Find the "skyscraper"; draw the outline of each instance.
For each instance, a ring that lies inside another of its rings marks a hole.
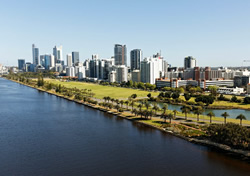
[[[20,70],[24,70],[25,66],[25,60],[23,59],[18,59],[18,69]]]
[[[79,52],[72,52],[72,63],[75,64],[79,62]]]
[[[71,54],[67,54],[67,66],[70,67],[72,66],[72,55]]]
[[[33,62],[34,65],[38,65],[40,63],[39,60],[39,48],[36,47],[35,44],[32,44],[32,48]]]
[[[63,59],[62,50],[62,46],[58,47],[56,45],[53,49],[53,53],[55,61],[55,63],[58,63],[63,64]]]
[[[196,59],[191,56],[187,56],[189,57],[185,57],[184,60],[184,67],[185,69],[192,68],[196,67]]]
[[[116,65],[123,65],[127,66],[127,52],[126,45],[124,45],[116,44],[114,48],[115,66]]]
[[[140,70],[140,62],[142,59],[142,53],[141,49],[135,49],[131,51],[130,54],[130,58],[131,70]]]

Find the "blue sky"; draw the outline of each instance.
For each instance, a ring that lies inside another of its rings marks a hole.
[[[97,53],[102,58],[108,58],[112,56],[114,44],[118,43],[127,45],[128,53],[133,49],[138,48],[143,50],[143,56],[147,57],[161,50],[162,54],[167,61],[174,66],[183,66],[183,57],[190,55],[196,58],[199,66],[241,66],[244,59],[250,59],[250,0],[244,0],[145,0],[72,0],[68,1],[62,0],[55,0],[51,1],[47,0],[0,0],[0,63],[7,65],[17,65],[17,58],[25,58],[27,62],[32,60],[31,46],[33,42],[40,48],[40,54],[52,53],[52,48],[56,45],[63,45],[63,51],[64,59],[66,58],[66,54],[72,51],[80,51],[80,58],[82,61]]]

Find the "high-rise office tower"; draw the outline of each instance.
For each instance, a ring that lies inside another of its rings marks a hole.
[[[79,52],[72,52],[72,63],[75,64],[79,62]]]
[[[23,59],[18,59],[18,69],[20,70],[24,70],[25,66],[25,60]]]
[[[67,54],[67,66],[70,67],[72,66],[72,55],[71,54]]]
[[[141,49],[135,49],[131,51],[130,54],[130,60],[131,70],[140,70],[140,62],[142,59],[142,53]]]
[[[39,48],[36,47],[35,44],[32,44],[32,50],[33,60],[33,64],[36,65],[40,64],[39,59]]]
[[[127,66],[127,52],[126,45],[124,45],[116,44],[114,48],[115,66],[116,65],[123,65]]]
[[[184,67],[185,69],[192,68],[196,67],[196,59],[191,56],[187,56],[189,57],[185,57],[184,60]]]
[[[58,63],[63,64],[63,59],[62,50],[62,46],[58,47],[56,45],[53,49],[53,53],[55,61],[55,63]]]
[[[44,55],[40,55],[40,66],[41,64],[44,68],[45,66],[45,56]]]

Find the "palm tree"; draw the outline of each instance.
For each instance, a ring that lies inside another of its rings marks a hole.
[[[124,101],[122,100],[120,101],[121,107],[122,109],[123,107]]]
[[[175,119],[176,117],[176,115],[178,111],[177,110],[173,110],[174,116]]]
[[[140,111],[141,111],[141,110],[143,106],[141,103],[136,107],[138,107]]]
[[[242,120],[246,120],[246,117],[242,114],[241,114],[237,116],[236,119],[240,119],[240,124],[242,127]]]
[[[132,107],[132,111],[134,108],[134,101],[132,100],[130,104]]]
[[[187,120],[187,115],[190,111],[190,108],[187,106],[182,106],[181,109],[182,113],[186,114],[185,115],[185,120]]]
[[[115,99],[115,100],[117,106],[120,102],[119,99]]]
[[[171,124],[171,120],[175,117],[174,116],[171,112],[170,114],[169,112],[168,117],[170,121],[170,125]]]
[[[168,114],[166,113],[162,113],[160,117],[162,119],[164,119],[165,124],[166,122],[167,117],[168,119]]]
[[[135,109],[132,110],[132,115],[134,113],[136,117],[138,113],[139,112]]]
[[[113,98],[111,98],[112,105],[114,103],[115,99]]]
[[[225,113],[221,114],[222,117],[224,117],[224,122],[226,125],[226,118],[230,116],[227,112],[223,112]]]
[[[196,110],[195,108],[194,112],[197,116],[197,121],[199,121],[199,117],[201,113],[202,114],[204,110],[203,109],[203,108],[198,106],[197,108],[196,106]]]
[[[127,104],[127,108],[128,110],[129,101],[127,99],[125,102],[126,106]]]
[[[107,101],[107,97],[103,97],[104,101],[106,102]]]
[[[108,102],[108,104],[111,99],[110,95],[109,97],[108,95],[106,98]]]
[[[154,102],[153,109],[154,111],[155,109],[155,117],[157,114],[156,113],[158,109],[159,111],[159,108],[157,104],[155,103]]]
[[[116,106],[115,104],[115,108],[117,111],[118,112],[120,108],[121,107],[117,104]]]
[[[153,111],[151,110],[147,113],[149,113],[150,120],[151,119],[153,115]]]
[[[145,102],[145,106],[147,110],[149,109],[150,105],[150,103],[149,102]]]
[[[167,112],[165,111],[168,110],[168,105],[164,103],[162,109],[163,109],[163,113]]]
[[[206,115],[210,117],[210,123],[212,123],[212,117],[214,117],[216,115],[211,111]]]

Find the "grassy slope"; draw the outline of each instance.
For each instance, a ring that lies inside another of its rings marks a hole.
[[[112,98],[126,99],[127,98],[131,95],[133,94],[137,94],[138,97],[147,97],[148,91],[144,91],[126,88],[113,87],[109,86],[104,86],[96,84],[80,82],[61,82],[57,80],[53,80],[51,79],[49,80],[45,80],[52,83],[64,85],[65,87],[72,88],[77,87],[75,88],[84,89],[91,89],[94,94],[95,92],[95,96],[94,97],[98,98],[102,98],[105,96],[109,96]],[[149,92],[153,95],[151,96],[156,96],[160,93],[153,92]]]

